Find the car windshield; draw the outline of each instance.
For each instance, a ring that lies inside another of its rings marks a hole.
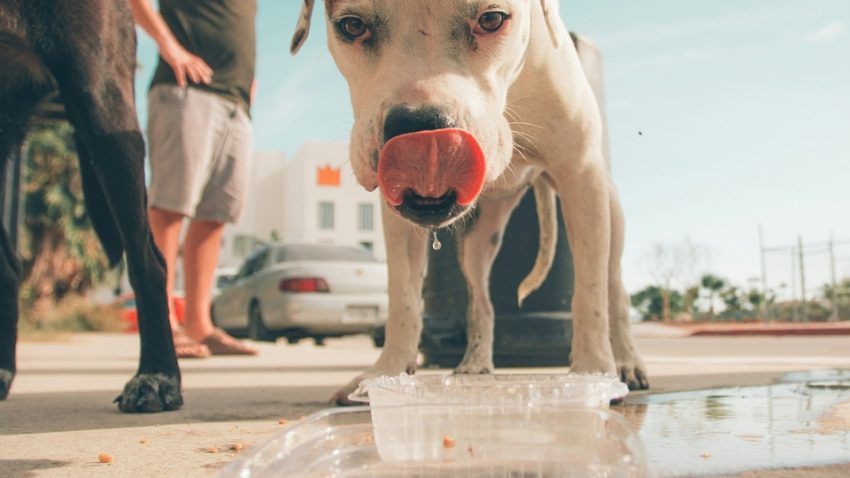
[[[341,262],[379,262],[368,250],[351,247],[316,245],[288,245],[277,248],[275,258],[276,263],[296,261],[330,261]]]

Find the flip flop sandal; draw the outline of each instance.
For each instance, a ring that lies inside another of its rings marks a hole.
[[[177,329],[172,332],[175,351],[178,358],[206,358],[211,355],[211,351],[207,346],[192,339],[181,329]]]
[[[221,329],[217,327],[214,332],[200,342],[210,350],[213,355],[257,355],[258,350],[248,345],[241,341],[234,338]]]

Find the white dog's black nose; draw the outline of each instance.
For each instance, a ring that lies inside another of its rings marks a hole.
[[[404,134],[416,132],[442,129],[457,127],[454,119],[444,111],[433,106],[425,106],[413,107],[406,105],[392,107],[387,114],[384,123],[384,143],[395,137]]]

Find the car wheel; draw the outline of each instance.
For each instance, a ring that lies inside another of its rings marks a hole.
[[[373,341],[374,346],[377,348],[383,348],[385,343],[385,331],[384,327],[378,327],[373,331],[371,336]]]
[[[266,328],[262,318],[259,303],[253,300],[249,309],[249,336],[252,340],[273,342],[276,340],[276,336]]]
[[[229,334],[234,337],[243,339],[248,338],[248,331],[247,327],[235,329],[227,327],[222,326],[217,317],[215,306],[211,304],[210,307],[210,316],[212,323],[214,327],[220,328]]]

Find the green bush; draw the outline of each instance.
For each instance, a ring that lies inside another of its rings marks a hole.
[[[69,295],[55,304],[43,302],[37,306],[25,307],[22,311],[20,322],[20,330],[22,335],[42,333],[99,332],[122,332],[126,327],[116,306],[93,304],[83,297],[74,295]]]

